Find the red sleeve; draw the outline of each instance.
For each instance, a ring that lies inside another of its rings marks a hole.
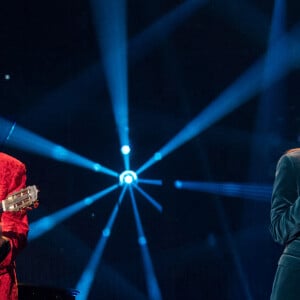
[[[7,256],[0,264],[0,268],[6,267],[13,263],[18,252],[25,247],[27,241],[28,227],[28,221],[26,212],[4,212],[1,214],[2,232],[3,236],[9,238],[11,246],[11,251]],[[8,195],[17,191],[25,187],[26,185],[26,169],[25,165],[16,159],[10,156],[0,152],[0,200],[5,199]]]

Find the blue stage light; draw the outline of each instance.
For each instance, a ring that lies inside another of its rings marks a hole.
[[[127,36],[126,32],[127,28],[126,19],[126,9],[125,0],[111,1],[105,1],[91,0],[93,16],[99,47],[101,51],[104,71],[107,81],[113,108],[114,117],[118,132],[120,143],[120,145],[129,145],[128,107],[127,58]],[[123,157],[126,170],[130,167],[128,157]]]
[[[103,236],[106,237],[110,236],[110,232],[111,233],[109,228],[105,228],[102,233]]]
[[[138,242],[140,246],[143,262],[146,278],[146,282],[148,291],[148,295],[150,300],[162,300],[162,298],[160,290],[155,274],[152,262],[147,244],[147,240],[145,236],[141,221],[136,202],[132,186],[129,186],[129,191],[132,205],[134,214],[135,221],[138,235]]]
[[[141,188],[137,185],[134,185],[134,188],[144,196],[158,211],[162,212],[163,209],[161,205],[148,194]]]
[[[157,161],[161,160],[162,158],[162,154],[160,152],[156,152],[154,155],[154,159]]]
[[[268,83],[272,80],[274,70],[284,68],[285,60],[281,60],[282,50],[278,51],[275,47],[271,47],[285,36],[285,30],[286,8],[285,0],[275,0],[274,5],[271,27],[269,37],[269,44],[265,59],[261,86],[267,85],[260,97],[257,108],[257,112],[255,118],[255,126],[254,131],[267,136],[280,137],[284,129],[282,125],[274,121],[280,114],[282,118],[286,118],[283,114],[286,105],[285,88],[286,82],[282,81],[278,84],[273,84],[268,87]],[[255,133],[252,138],[251,149],[251,155],[249,164],[250,168],[248,172],[248,177],[249,181],[265,181],[266,172],[261,172],[257,173],[257,169],[266,169],[271,162],[271,153],[273,149],[273,145],[265,143],[265,147],[261,147],[261,142]],[[287,48],[286,44],[281,48]]]
[[[139,177],[138,182],[139,183],[145,184],[156,185],[162,185],[163,183],[163,181],[162,180],[154,179],[140,179]]]
[[[147,282],[148,292],[150,300],[160,300],[161,296],[155,275],[148,248],[147,247],[147,240],[144,234],[141,222],[133,192],[133,186],[154,205],[158,208],[162,207],[140,188],[136,184],[143,181],[137,180],[137,174],[143,171],[154,163],[160,160],[169,153],[200,132],[239,105],[240,103],[231,104],[227,106],[226,98],[223,94],[223,101],[222,97],[208,108],[195,123],[191,123],[181,135],[176,136],[180,142],[171,141],[157,153],[135,173],[129,169],[129,161],[125,161],[128,155],[124,155],[125,163],[125,171],[120,175],[113,171],[110,175],[119,176],[120,185],[124,185],[122,193],[124,195],[126,187],[129,187],[138,234],[138,242],[141,248]],[[121,144],[129,142],[128,132],[129,132],[127,116],[127,79],[121,78],[122,84],[118,85],[117,80],[112,80],[112,77],[119,74],[123,75],[127,73],[122,69],[120,73],[112,63],[114,57],[120,64],[113,62],[117,65],[122,65],[124,62],[124,44],[119,42],[112,42],[110,41],[104,55],[104,62],[111,92],[114,103],[114,112],[120,138]],[[95,275],[95,271],[105,247],[106,242],[111,233],[111,228],[116,216],[122,196],[120,196],[119,203],[117,203],[107,225],[104,229],[93,255],[78,285],[79,289],[83,291],[81,295],[81,299],[86,299],[93,279]],[[65,161],[69,160],[70,151],[58,145],[52,149],[52,157],[58,160]],[[232,96],[237,98],[241,97],[256,88],[251,85],[247,86],[243,80],[239,91],[235,90],[227,91],[227,97]],[[48,230],[57,224],[56,221],[62,219],[63,213],[54,218],[45,217],[43,228]],[[80,206],[90,205],[95,201],[95,197],[87,197],[77,206],[72,207],[71,212],[77,211]],[[89,168],[99,172],[107,170],[99,164],[93,162],[89,164]],[[229,191],[235,195],[236,191],[232,183],[222,190]],[[259,65],[250,75],[256,71],[261,71]],[[121,46],[121,50],[115,55],[114,51],[119,51],[118,46]],[[190,3],[196,3],[201,1],[186,1]],[[205,123],[198,127],[200,121]],[[120,27],[113,24],[113,28]],[[220,111],[214,112],[218,107]],[[123,173],[122,181],[120,178]],[[73,213],[68,212],[69,216]],[[181,187],[183,183],[180,181]],[[107,51],[108,48],[112,51]],[[250,80],[251,76],[247,78]]]
[[[136,172],[138,174],[142,173],[145,170],[149,168],[149,167],[163,158],[162,154],[160,152],[156,152],[153,156],[140,167],[138,169]]]
[[[89,169],[98,172],[104,173],[111,176],[118,177],[118,173],[97,163],[90,160],[67,149],[60,145],[54,143],[17,125],[17,124],[6,120],[0,117],[0,129],[4,128],[6,130],[0,131],[0,141],[5,142],[7,146],[20,149],[56,160]],[[6,129],[9,129],[8,133]]]
[[[28,240],[30,241],[35,239],[41,236],[65,220],[69,218],[91,204],[118,188],[117,184],[109,187],[91,196],[85,198],[80,201],[60,210],[60,211],[56,212],[51,215],[46,216],[32,223],[31,222]]]
[[[129,145],[128,109],[127,72],[127,52],[126,29],[126,6],[124,0],[114,1],[101,1],[91,0],[94,16],[94,20],[99,46],[101,50],[104,69],[111,97],[114,115],[121,145]],[[154,45],[153,40],[160,39],[170,32],[195,12],[197,8],[208,2],[207,0],[189,0],[179,6],[173,11],[161,20],[158,21],[143,34],[139,36],[132,42],[133,48],[138,48],[144,45],[143,52],[147,51]],[[129,158],[123,155],[125,170],[130,168]],[[152,41],[150,45],[146,43]],[[141,53],[140,49],[137,50]]]
[[[67,158],[68,154],[68,151],[63,147],[58,145],[53,147],[52,154],[53,158],[57,159],[55,160],[63,161]]]
[[[299,36],[299,29],[297,26],[290,34],[285,36],[272,46],[271,52],[280,60],[274,67],[266,81],[262,84],[264,69],[265,55],[258,60],[218,97],[190,122],[176,135],[168,142],[137,170],[137,174],[139,174],[147,169],[152,165],[196,136],[233,111],[237,108],[251,99],[259,92],[267,88],[287,74],[299,59],[300,61],[299,46],[296,42]],[[290,50],[295,47],[294,51]]]
[[[174,184],[177,189],[181,189],[182,187],[182,182],[178,180],[174,182]]]
[[[111,231],[116,219],[119,209],[124,197],[126,190],[127,186],[124,186],[119,197],[118,201],[115,205],[108,221],[100,237],[96,247],[76,287],[80,292],[78,296],[78,300],[84,300],[88,299],[89,292],[93,282],[97,268],[100,263],[107,241],[110,236]]]
[[[136,172],[135,172],[131,170],[127,170],[123,172],[122,172],[119,177],[119,181],[120,185],[129,185],[135,183],[137,180],[138,179],[137,176]]]
[[[147,241],[145,237],[143,236],[142,236],[138,238],[138,241],[139,245],[143,246],[143,245],[147,244]]]
[[[195,191],[210,193],[225,196],[236,197],[269,203],[271,198],[272,190],[272,186],[268,185],[248,183],[221,183],[209,182],[187,181],[180,181],[178,180],[174,182],[174,186],[178,189],[194,190]]]
[[[134,179],[133,176],[129,175],[127,175],[124,177],[124,181],[126,184],[130,184],[133,183]]]
[[[123,145],[121,148],[121,153],[124,155],[128,155],[131,151],[131,149],[129,145]]]
[[[130,167],[129,155],[131,151],[131,149],[129,145],[123,145],[121,148],[121,152],[123,155],[124,162],[125,168],[126,169],[128,170]]]

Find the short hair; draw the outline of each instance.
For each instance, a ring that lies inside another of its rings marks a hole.
[[[300,148],[294,148],[290,149],[285,152],[286,154],[291,153],[298,151],[300,151]]]

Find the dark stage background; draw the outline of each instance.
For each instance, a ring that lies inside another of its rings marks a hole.
[[[270,202],[201,192],[175,189],[173,182],[177,180],[265,184],[272,185],[277,160],[286,149],[299,146],[299,65],[293,65],[284,77],[271,86],[266,93],[255,93],[249,100],[145,171],[144,177],[163,179],[163,186],[145,186],[145,190],[163,206],[163,212],[159,213],[146,201],[137,196],[138,205],[157,280],[164,300],[198,299],[211,300],[268,299],[277,262],[282,248],[273,242],[268,231]],[[0,92],[1,96],[1,117],[14,122],[30,131],[83,156],[119,172],[124,170],[108,86],[104,74],[92,14],[94,6],[87,0],[17,1],[13,0],[1,2]],[[128,47],[128,83],[129,133],[132,148],[131,167],[134,171],[203,110],[267,51],[275,1],[257,0],[214,0],[194,8],[188,17],[172,22],[170,31],[166,33],[163,24],[160,30],[162,34],[143,47]],[[30,242],[17,260],[19,281],[35,285],[75,288],[120,193],[113,192],[64,221],[40,237]],[[148,299],[145,277],[130,200],[127,194],[94,278],[88,299]],[[55,160],[11,146],[7,142],[1,150],[24,160],[28,168],[28,184],[36,184],[40,190],[40,207],[28,214],[31,223],[70,205],[115,183],[116,178]],[[178,0],[152,1],[128,0],[126,5],[127,23],[127,37],[130,41],[184,3]],[[286,1],[285,31],[290,32],[299,20],[299,1]],[[268,91],[269,100],[265,106],[261,105],[262,99]]]

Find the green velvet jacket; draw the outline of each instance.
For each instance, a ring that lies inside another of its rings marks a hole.
[[[270,230],[274,240],[280,244],[285,245],[289,243],[300,235],[300,195],[299,191],[300,183],[300,149],[295,149],[282,156],[278,162],[276,170],[275,179],[273,188],[271,208],[270,214],[271,220]]]

